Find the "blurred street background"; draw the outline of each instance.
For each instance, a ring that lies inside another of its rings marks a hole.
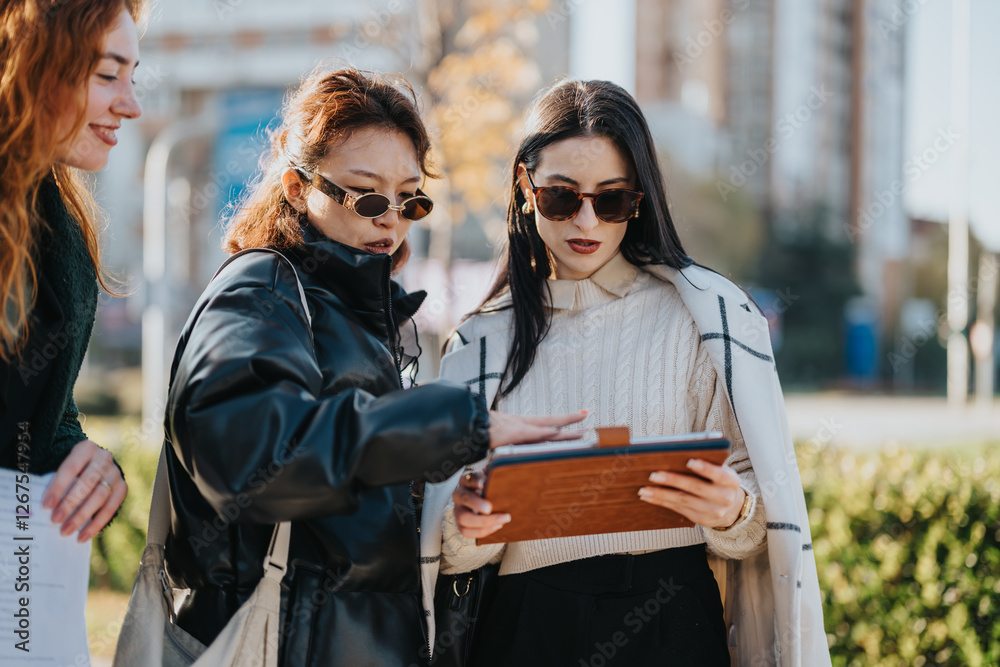
[[[440,341],[486,292],[504,233],[505,193],[523,111],[536,92],[563,76],[610,79],[634,93],[648,117],[665,170],[672,212],[688,254],[745,286],[768,316],[810,508],[829,637],[836,665],[1000,665],[1000,455],[1000,417],[994,407],[997,349],[995,304],[1000,267],[1000,211],[990,199],[1000,175],[995,156],[1000,148],[1000,47],[992,33],[1000,24],[1000,3],[986,0],[283,0],[154,0],[136,79],[144,116],[123,126],[108,168],[96,177],[97,198],[109,213],[105,256],[128,296],[101,296],[98,319],[76,398],[92,439],[117,451],[131,492],[121,517],[95,541],[89,623],[95,664],[108,664],[144,537],[153,469],[162,437],[163,398],[174,343],[197,297],[223,259],[222,223],[252,178],[286,92],[320,62],[403,74],[415,86],[435,141],[434,161],[444,176],[424,188],[438,205],[411,234],[415,255],[400,277],[405,286],[430,292],[419,318],[424,353],[420,381],[434,378]]]

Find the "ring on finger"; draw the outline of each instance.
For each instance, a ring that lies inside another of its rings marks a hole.
[[[107,481],[106,479],[102,478],[101,477],[100,482],[103,485],[110,491],[112,490],[112,484]]]

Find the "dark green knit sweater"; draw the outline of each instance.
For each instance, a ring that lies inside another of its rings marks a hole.
[[[73,391],[92,331],[96,312],[98,289],[94,264],[90,258],[80,226],[69,214],[53,181],[47,180],[41,187],[39,201],[40,212],[48,227],[41,233],[36,254],[38,285],[28,339],[18,359],[8,363],[0,363],[0,387],[4,388],[0,408],[0,467],[19,467],[15,453],[20,424],[27,422],[30,436],[30,472],[45,473],[56,469],[76,443],[87,438],[79,422],[77,409],[73,400]]]

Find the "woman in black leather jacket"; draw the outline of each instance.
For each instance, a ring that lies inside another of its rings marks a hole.
[[[417,113],[413,92],[406,83],[350,69],[312,74],[286,104],[281,127],[274,133],[267,168],[228,228],[225,247],[230,253],[260,246],[280,251],[289,261],[267,252],[251,252],[230,262],[202,294],[180,338],[174,359],[165,422],[173,520],[165,554],[172,585],[191,590],[177,616],[182,628],[209,644],[257,585],[275,522],[292,521],[288,572],[283,579],[281,661],[283,665],[421,665],[428,651],[420,594],[417,519],[410,482],[438,481],[486,454],[489,446],[574,436],[557,430],[579,416],[532,419],[488,413],[481,399],[459,384],[437,383],[402,391],[401,371],[413,357],[400,332],[426,295],[405,293],[389,276],[407,259],[406,230],[433,206],[418,188],[427,173],[428,135]],[[311,323],[300,302],[295,273],[304,285]]]

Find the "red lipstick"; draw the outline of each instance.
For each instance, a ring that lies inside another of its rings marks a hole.
[[[597,251],[602,243],[592,240],[575,238],[567,240],[567,243],[574,252],[581,254],[591,254]]]

